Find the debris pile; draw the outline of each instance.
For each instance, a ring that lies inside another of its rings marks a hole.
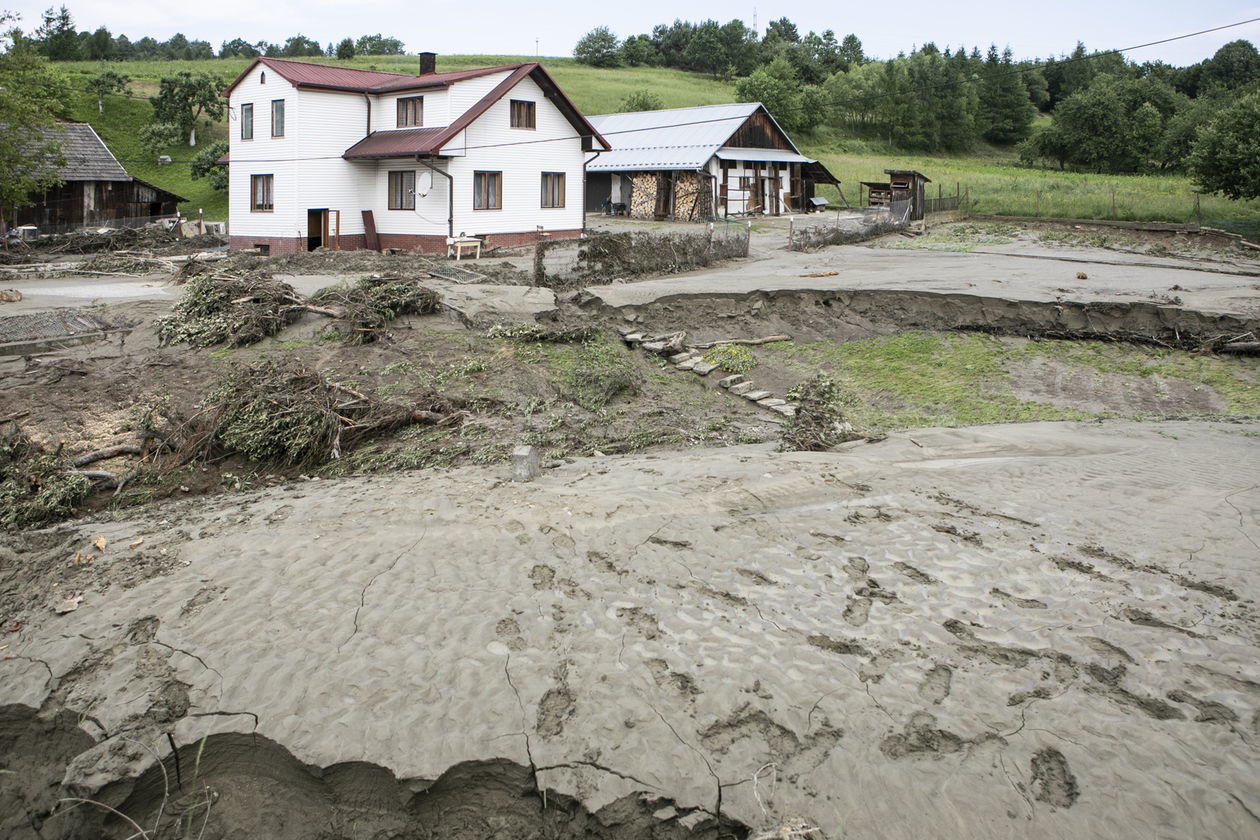
[[[798,404],[797,413],[784,424],[780,447],[783,451],[823,451],[845,442],[862,438],[861,434],[856,433],[845,418],[843,411],[845,395],[837,384],[826,376],[818,375],[801,383],[789,392],[788,399]]]
[[[79,502],[88,495],[92,488],[91,479],[83,473],[68,470],[59,457],[59,452],[50,453],[22,433],[15,423],[0,423],[0,429],[12,425],[8,430],[0,431],[0,529],[15,530],[38,526],[70,516]]]
[[[328,380],[323,374],[303,368],[291,371],[275,363],[235,368],[210,394],[198,415],[182,426],[182,438],[176,445],[181,463],[202,456],[238,454],[257,462],[308,467],[339,458],[344,450],[359,441],[409,423],[449,425],[461,422],[466,415],[443,396],[432,392],[412,407],[375,400],[354,389]]]
[[[162,344],[186,343],[198,348],[225,343],[233,347],[249,345],[275,334],[301,316],[306,307],[289,284],[270,279],[215,273],[192,275],[172,314],[155,321]]]
[[[390,278],[375,276],[358,281],[354,286],[326,287],[309,299],[308,309],[334,318],[328,329],[340,336],[345,343],[354,345],[371,343],[377,340],[391,321],[402,315],[434,313],[439,308],[441,297],[432,290],[419,284],[419,278]]]

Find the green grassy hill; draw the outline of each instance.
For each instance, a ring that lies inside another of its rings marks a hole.
[[[1260,201],[1236,202],[1216,196],[1201,196],[1196,214],[1196,190],[1188,178],[1181,175],[1135,176],[1099,175],[1022,167],[1012,149],[983,145],[964,155],[915,155],[888,148],[885,144],[852,138],[825,127],[794,138],[803,152],[822,161],[842,182],[845,199],[857,203],[859,180],[881,180],[885,168],[917,169],[932,179],[933,195],[938,187],[946,194],[967,188],[977,213],[1019,216],[1041,216],[1108,219],[1114,215],[1121,220],[1189,222],[1201,217],[1204,224],[1251,234],[1260,233]],[[193,217],[200,206],[209,220],[226,219],[226,197],[211,190],[207,180],[191,181],[187,163],[197,151],[181,144],[164,150],[176,164],[157,167],[156,156],[139,148],[138,132],[151,118],[147,97],[156,91],[160,77],[184,70],[213,73],[228,83],[250,64],[246,59],[213,59],[182,62],[128,62],[109,66],[133,78],[126,96],[106,96],[104,116],[98,115],[95,96],[86,92],[86,82],[104,67],[96,62],[74,62],[57,65],[70,74],[75,87],[85,91],[71,106],[72,119],[90,122],[131,174],[190,199],[180,209]],[[651,90],[670,108],[736,101],[734,85],[706,75],[661,68],[594,69],[569,58],[514,56],[438,56],[439,72],[539,60],[583,114],[614,113],[627,95],[638,90]],[[317,58],[310,61],[412,74],[419,68],[417,56],[362,56],[347,62]],[[198,148],[227,136],[226,120],[198,131]],[[822,194],[838,204],[835,191],[824,190]]]

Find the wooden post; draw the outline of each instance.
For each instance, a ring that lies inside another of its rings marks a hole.
[[[1202,227],[1202,219],[1200,199],[1200,194],[1195,194],[1195,207],[1196,227]]]
[[[714,223],[710,222],[708,226],[707,261],[712,262],[714,230]]]
[[[791,251],[792,249],[794,237],[794,217],[789,217],[789,235],[788,250]]]
[[[198,212],[198,231],[199,235],[204,234],[205,232],[203,214],[203,209],[199,207]]]
[[[750,253],[751,231],[752,223],[748,220],[746,230],[746,238],[745,257],[749,257]]]
[[[1112,220],[1117,220],[1116,201],[1116,195],[1114,187],[1111,191],[1112,207]]]
[[[340,248],[339,246],[340,226],[340,210],[331,211],[335,214],[334,243],[334,250],[339,252]]]

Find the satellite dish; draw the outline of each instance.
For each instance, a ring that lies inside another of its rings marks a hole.
[[[432,189],[432,172],[419,172],[416,181],[416,193],[421,197],[426,197]]]

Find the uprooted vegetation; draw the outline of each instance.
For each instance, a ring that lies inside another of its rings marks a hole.
[[[91,491],[92,485],[88,476],[68,468],[57,452],[48,452],[38,443],[25,436],[14,424],[3,424],[14,427],[0,435],[0,529],[8,530],[36,526],[72,515],[78,505]]]
[[[332,318],[328,331],[349,344],[365,344],[376,340],[395,318],[411,314],[427,314],[437,310],[441,299],[437,293],[419,284],[418,278],[366,278],[351,286],[326,287],[309,300],[302,300],[289,284],[262,275],[256,270],[248,270],[241,276],[219,272],[193,274],[186,282],[185,289],[172,314],[158,320],[157,327],[162,343],[185,343],[198,348],[224,344],[232,348],[254,344],[277,333],[309,311]]]
[[[783,450],[811,451],[823,451],[845,442],[862,438],[845,418],[844,405],[852,400],[832,379],[820,374],[801,383],[788,394],[788,398],[798,404],[797,413],[785,423],[780,445]]]

